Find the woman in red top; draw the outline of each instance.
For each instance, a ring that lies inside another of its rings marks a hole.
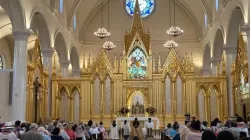
[[[70,124],[68,124],[65,129],[65,131],[70,138],[70,140],[75,140],[76,138],[75,139],[75,134],[73,130],[72,129],[72,125]]]

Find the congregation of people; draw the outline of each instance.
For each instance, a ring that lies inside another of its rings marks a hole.
[[[205,122],[200,122],[197,117],[191,117],[193,118],[184,125],[181,125],[176,122],[172,125],[169,123],[166,127],[164,131],[164,136],[166,140],[172,140],[170,139],[177,140],[250,140],[249,134],[250,134],[249,130],[249,126],[243,122],[243,119],[239,119],[234,121],[230,120],[226,121],[226,123],[222,123],[218,118],[215,118],[211,123],[210,127],[208,127],[208,122],[204,121]]]
[[[59,119],[55,121],[48,124],[43,123],[39,124],[34,123],[30,124],[25,122],[21,123],[21,121],[16,121],[14,126],[12,122],[8,122],[1,124],[0,136],[0,140],[98,140],[105,140],[107,135],[104,127],[102,122],[100,122],[98,126],[98,124],[92,122],[91,120],[86,124],[81,123],[79,124],[68,123],[68,124],[63,121],[59,121]]]
[[[82,123],[77,124],[71,123],[67,123],[58,119],[55,121],[47,124],[43,123],[38,124],[34,123],[30,124],[25,122],[17,121],[13,124],[12,122],[6,122],[0,125],[0,140],[97,140],[116,139],[120,139],[129,140],[127,139],[140,140],[152,140],[157,138],[154,132],[154,125],[150,117],[145,124],[140,124],[141,122],[136,118],[131,124],[127,121],[123,121],[120,128],[115,120],[110,126],[109,132],[106,131],[103,125],[103,122],[95,123],[91,120],[86,124]],[[209,128],[208,125],[208,121],[200,122],[197,117],[192,117],[184,126],[175,121],[171,126],[170,122],[162,131],[160,139],[165,140],[250,140],[249,133],[249,129],[248,125],[243,122],[243,120],[233,121],[228,120],[226,123],[222,123],[218,118],[214,119],[211,123]],[[122,132],[122,138],[120,136],[119,132]]]

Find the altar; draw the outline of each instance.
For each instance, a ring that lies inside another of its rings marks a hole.
[[[131,122],[132,122],[136,119],[134,118],[137,118],[140,123],[140,124],[140,125],[144,126],[146,122],[147,122],[149,117],[117,117],[116,120],[116,121],[120,128],[121,127],[122,127],[124,120],[128,120],[127,121],[130,126]],[[160,125],[160,122],[158,117],[150,117],[152,120],[154,124],[154,128],[157,129],[159,129]],[[145,122],[143,123],[140,122]]]

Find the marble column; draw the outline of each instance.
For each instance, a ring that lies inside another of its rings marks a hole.
[[[234,116],[234,104],[232,84],[231,69],[232,64],[235,60],[236,56],[236,49],[237,47],[235,46],[225,45],[224,49],[226,53],[226,62],[227,78],[227,84],[228,98],[229,112],[229,116]]]
[[[14,31],[13,34],[15,40],[14,51],[14,55],[13,74],[13,83],[12,102],[12,109],[11,120],[15,121],[16,120],[25,120],[26,118],[26,99],[27,79],[27,40],[30,33],[29,31]]]
[[[212,66],[211,67],[212,75],[216,76],[218,73],[217,68],[218,64],[222,61],[219,59],[211,58],[210,63],[211,61]]]
[[[69,64],[70,64],[69,60],[65,61],[61,61],[60,63],[61,67],[62,75],[63,78],[68,77],[69,71]]]
[[[42,50],[43,58],[43,65],[45,70],[48,70],[48,97],[47,95],[48,99],[47,112],[47,117],[51,116],[52,100],[52,69],[53,55],[55,51],[55,50],[51,48],[49,49],[44,49]]]

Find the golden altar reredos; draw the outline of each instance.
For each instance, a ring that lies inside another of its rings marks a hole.
[[[222,120],[228,117],[227,91],[226,80],[225,62],[223,61],[218,67],[219,75],[212,77],[204,77],[196,76],[194,72],[193,56],[186,57],[181,60],[177,55],[174,49],[170,49],[169,53],[163,65],[159,62],[156,69],[156,61],[161,61],[155,59],[151,51],[150,37],[150,33],[144,31],[142,20],[139,13],[139,7],[137,4],[134,14],[130,31],[126,32],[124,39],[124,45],[123,56],[120,56],[120,59],[109,60],[105,50],[101,50],[97,58],[92,61],[88,58],[83,60],[83,65],[80,78],[63,78],[55,72],[55,65],[52,79],[52,118],[62,118],[72,122],[81,121],[86,122],[91,119],[95,122],[103,121],[105,126],[109,126],[111,121],[115,119],[119,114],[119,108],[126,106],[131,107],[131,99],[135,92],[140,92],[145,100],[144,107],[153,107],[157,110],[155,114],[159,119],[162,126],[169,122],[178,121],[184,124],[184,114],[189,113],[209,122],[216,117]],[[145,71],[145,75],[131,76],[130,67],[131,55],[136,49],[140,49],[144,54],[147,65]],[[77,91],[79,99],[75,104],[75,97]]]

